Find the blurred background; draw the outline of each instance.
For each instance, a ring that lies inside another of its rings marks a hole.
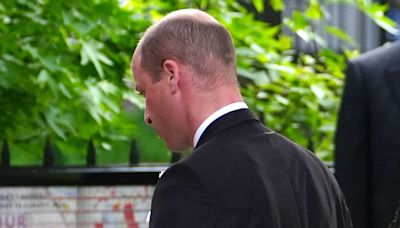
[[[134,85],[130,68],[130,59],[138,40],[147,27],[170,11],[188,7],[201,9],[211,14],[227,27],[233,36],[237,54],[238,74],[242,92],[251,108],[267,126],[313,151],[320,158],[326,162],[333,162],[333,138],[347,60],[387,42],[397,39],[398,33],[395,22],[387,17],[390,4],[366,0],[334,0],[330,1],[308,0],[174,0],[167,1],[123,0],[72,0],[66,1],[44,0],[1,0],[0,5],[0,147],[2,155],[0,161],[6,166],[41,166],[47,162],[57,166],[81,166],[87,163],[101,165],[138,165],[169,163],[172,155],[151,129],[143,123],[144,100],[133,91]]]

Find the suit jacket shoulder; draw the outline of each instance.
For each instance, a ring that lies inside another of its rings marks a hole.
[[[386,68],[386,66],[397,66],[399,65],[400,51],[400,42],[396,42],[394,43],[388,44],[370,51],[365,53],[361,55],[357,58],[351,61],[355,64],[359,64],[368,69],[370,68],[373,69],[377,69]]]
[[[267,129],[256,119],[250,115],[248,111],[242,110],[229,114],[218,120],[210,126],[200,140],[200,144],[189,158],[178,163],[165,173],[157,186],[155,196],[157,201],[167,196],[164,188],[180,182],[179,186],[183,186],[192,193],[184,193],[185,196],[190,195],[190,199],[184,201],[193,203],[193,199],[199,200],[198,204],[203,205],[207,202],[208,207],[204,207],[201,212],[190,216],[201,216],[208,218],[209,223],[212,219],[213,226],[202,227],[271,227],[275,228],[318,227],[351,227],[345,204],[339,188],[331,174],[315,156],[283,137]],[[173,181],[175,177],[189,175],[183,184],[184,179]],[[191,211],[192,203],[185,206],[180,204],[187,211]],[[181,172],[185,170],[186,174],[177,174]],[[161,197],[160,191],[164,192]]]

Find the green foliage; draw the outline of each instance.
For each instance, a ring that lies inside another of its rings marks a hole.
[[[387,10],[389,5],[384,4],[380,4],[375,1],[367,0],[330,0],[326,2],[328,3],[333,4],[344,4],[348,6],[356,7],[358,9],[370,18],[378,25],[383,29],[390,33],[397,34],[398,30],[396,27],[396,23],[392,20],[384,15]]]
[[[206,10],[224,24],[231,31],[237,50],[237,61],[242,91],[248,104],[262,117],[270,128],[313,150],[324,160],[332,160],[333,135],[346,58],[358,53],[345,48],[340,54],[328,48],[325,42],[315,31],[318,22],[326,18],[326,11],[318,0],[311,0],[304,11],[295,10],[290,18],[285,18],[280,26],[271,26],[265,22],[255,20],[253,15],[235,0],[176,0],[164,1],[128,0],[122,5],[116,0],[55,1],[47,0],[2,0],[0,4],[0,138],[10,141],[11,161],[14,165],[41,164],[44,145],[47,138],[51,139],[58,151],[57,159],[60,164],[84,164],[88,140],[93,138],[100,164],[127,163],[131,139],[137,138],[142,162],[168,162],[170,156],[162,142],[156,138],[154,132],[143,124],[142,112],[130,104],[143,109],[143,100],[132,92],[132,79],[130,71],[130,58],[139,37],[149,25],[172,10],[190,7]],[[385,7],[368,1],[351,2],[386,30],[393,30],[393,25],[383,14]],[[292,37],[281,33],[283,26],[290,28],[295,34],[315,47],[315,53],[299,53],[294,50]],[[326,31],[342,40],[345,44],[354,45],[354,41],[344,32],[328,23],[325,27]],[[283,0],[271,0],[272,8],[278,11],[284,9]],[[261,13],[264,9],[265,1],[253,0],[254,8]]]
[[[237,43],[244,45],[238,48],[238,72],[240,76],[250,80],[242,80],[242,91],[247,101],[263,118],[268,126],[274,130],[317,152],[320,157],[326,160],[331,160],[333,136],[333,132],[335,128],[337,107],[345,64],[345,57],[324,47],[315,54],[295,53],[292,46],[293,41],[291,37],[280,34],[278,28],[270,28],[261,22],[252,22],[252,27],[244,26],[250,22],[237,18],[237,23],[232,23],[232,26],[237,26],[239,20],[242,25],[239,30],[244,32],[238,35],[233,34]],[[302,29],[305,40],[311,40],[316,38],[312,32],[307,30],[308,22],[303,17],[299,17],[295,11],[293,19],[293,30],[298,32]],[[237,31],[236,27],[230,27],[231,31]]]
[[[338,28],[329,24],[327,11],[318,0],[309,0],[306,8],[302,10],[294,10],[291,17],[283,19],[283,23],[278,26],[270,26],[266,22],[254,20],[255,16],[236,1],[170,1],[166,2],[158,1],[152,1],[153,5],[163,6],[163,9],[146,7],[148,1],[135,1],[131,0],[127,5],[140,7],[148,10],[146,15],[150,15],[151,21],[157,20],[164,13],[178,8],[189,7],[199,8],[205,10],[214,16],[226,26],[233,36],[237,52],[238,74],[240,78],[242,92],[248,104],[257,112],[270,128],[292,139],[298,143],[314,151],[321,158],[326,161],[333,161],[333,139],[336,123],[336,117],[343,84],[344,72],[347,59],[354,56],[359,52],[345,48],[356,45],[355,41],[348,35]],[[385,7],[365,1],[351,2],[381,26],[385,24],[387,29],[391,24],[386,24],[384,15]],[[305,53],[297,52],[293,46],[294,37],[282,34],[283,25],[288,27],[299,37],[314,47],[314,53]],[[343,48],[340,53],[329,48],[324,39],[316,33],[317,25],[333,36],[343,41]],[[257,12],[263,12],[265,1],[245,1],[252,2]],[[270,1],[275,10],[283,10],[282,1]],[[321,24],[322,19],[326,22]]]
[[[88,139],[93,139],[98,150],[100,163],[115,163],[127,162],[128,150],[132,138],[140,134],[130,112],[124,106],[124,98],[137,102],[137,98],[132,94],[131,87],[130,58],[140,34],[150,23],[138,12],[129,11],[120,7],[118,1],[99,0],[77,1],[6,0],[0,3],[0,107],[0,139],[7,139],[11,144],[11,161],[13,165],[26,164],[40,164],[44,146],[45,139],[49,138],[58,147],[61,154],[60,163],[73,164],[84,164]],[[126,157],[122,161],[113,158]],[[107,153],[112,155],[107,157]]]

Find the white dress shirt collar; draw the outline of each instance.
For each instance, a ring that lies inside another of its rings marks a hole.
[[[237,102],[225,106],[221,108],[206,118],[198,128],[195,133],[193,140],[193,144],[194,148],[195,148],[201,136],[209,125],[217,119],[222,116],[230,112],[241,109],[246,109],[249,107],[243,102]]]

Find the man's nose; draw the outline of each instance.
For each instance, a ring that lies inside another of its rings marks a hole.
[[[147,107],[144,112],[144,122],[149,125],[153,124],[152,123],[152,122],[148,114]]]

